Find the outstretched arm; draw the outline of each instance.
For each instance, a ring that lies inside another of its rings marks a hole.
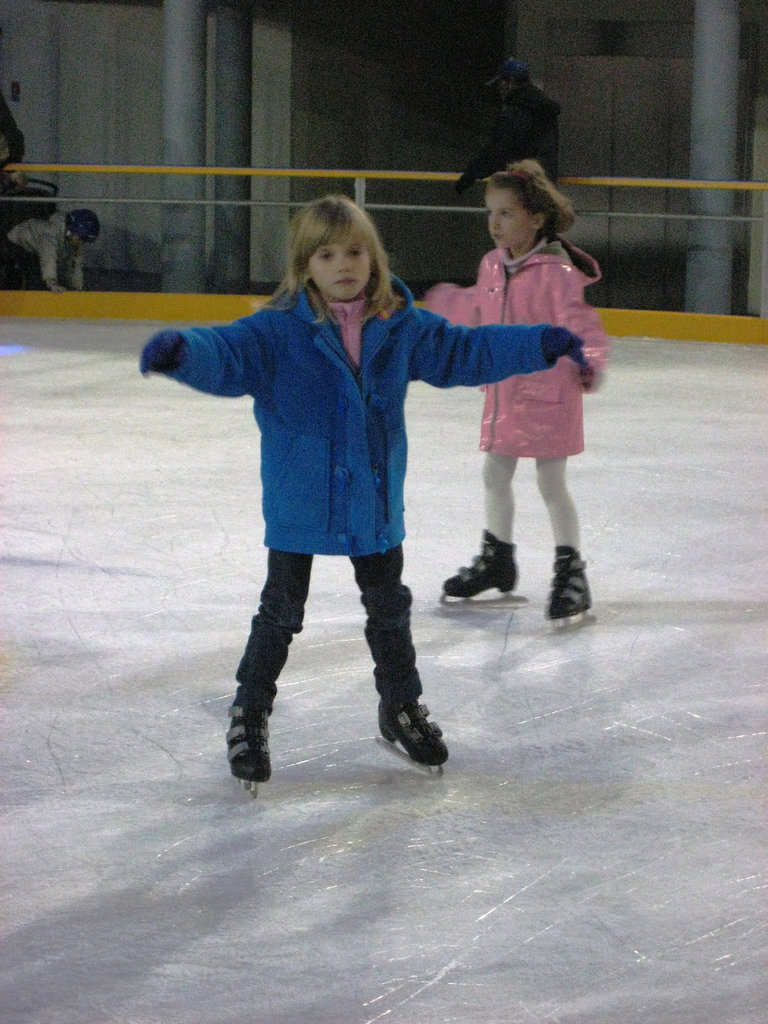
[[[468,190],[475,180],[485,178],[497,171],[504,170],[507,163],[523,157],[524,144],[531,131],[532,123],[529,113],[516,107],[505,106],[499,115],[487,142],[469,163],[461,177],[455,184],[455,189],[458,195]]]
[[[238,397],[248,394],[254,395],[267,379],[262,339],[259,332],[245,321],[237,321],[231,325],[207,328],[199,327],[181,330],[166,329],[153,336],[146,344],[141,354],[140,369],[143,374],[162,373],[205,393],[229,397]]]
[[[451,283],[441,282],[432,287],[424,294],[423,301],[425,308],[441,316],[455,324],[462,324],[472,327],[481,325],[481,316],[478,302],[477,285],[465,288]]]
[[[559,357],[567,355],[580,366],[586,365],[582,340],[566,329],[547,324],[529,325],[490,325],[473,328],[452,325],[442,318],[420,310],[421,328],[419,341],[413,351],[411,376],[438,387],[449,387],[459,385],[472,386],[500,381],[514,375],[535,372],[553,366]]]

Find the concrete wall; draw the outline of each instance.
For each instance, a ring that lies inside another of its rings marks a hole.
[[[601,0],[588,4],[558,0],[529,0],[516,4],[516,51],[535,68],[541,83],[557,98],[566,98],[561,123],[563,140],[560,171],[563,176],[689,177],[689,154],[694,2],[612,3]],[[589,293],[598,304],[632,308],[683,309],[687,229],[685,221],[584,217],[571,234],[600,259],[605,280]],[[767,5],[760,3],[742,4],[742,19],[736,164],[738,178],[766,178],[766,164],[751,140],[759,125],[760,94],[765,94]],[[599,208],[634,214],[663,212],[680,215],[690,210],[687,192],[611,189],[568,189],[578,210],[585,212]],[[760,308],[755,284],[754,229],[745,224],[735,229],[733,312],[755,314]],[[746,196],[737,199],[736,214],[753,216],[753,200]]]
[[[459,171],[482,142],[494,116],[494,103],[481,83],[510,52],[530,62],[536,81],[561,102],[561,174],[687,177],[693,0],[658,0],[640,5],[623,0],[537,0],[451,5],[428,0],[418,5],[394,4],[383,9],[331,0],[323,4],[286,4],[255,0],[252,160],[254,165]],[[11,82],[19,81],[22,95],[12,108],[27,139],[27,161],[161,163],[162,12],[158,3],[124,4],[0,0],[0,84],[8,98]],[[684,212],[686,194],[576,188],[570,194],[583,216],[571,236],[601,259],[606,279],[589,295],[594,304],[648,308],[682,308],[685,225],[681,222],[589,217],[589,211],[607,208],[631,213]],[[396,271],[416,285],[438,278],[470,281],[489,242],[482,213],[411,214],[375,212]],[[89,257],[98,286],[110,286],[129,270],[138,287],[158,270],[160,238],[160,209],[142,205],[96,206],[106,230]],[[766,177],[764,133],[755,135],[755,109],[765,102],[768,1],[745,2],[741,72],[740,175]],[[286,216],[279,211],[256,211],[252,221],[254,282],[274,281],[281,274]],[[62,195],[130,199],[162,195],[160,177],[61,176]],[[370,184],[366,198],[370,204],[409,202],[475,207],[483,203],[479,186],[466,201],[457,201],[450,184]],[[253,182],[253,198],[301,201],[322,191],[351,190],[352,185],[313,180],[290,184]],[[749,286],[749,231],[739,249],[735,312],[754,312],[754,283]]]
[[[25,161],[32,163],[146,164],[162,162],[162,15],[159,8],[1,0],[0,25],[4,31],[0,83],[7,98],[13,81],[20,83],[20,101],[13,105],[14,116],[25,135]],[[93,199],[162,197],[162,179],[154,176],[55,175],[62,196],[83,197],[83,202],[62,202],[62,208],[92,204],[103,225],[102,235],[89,252],[89,265],[100,271],[100,283],[107,286],[127,268],[132,272],[131,282],[139,287],[144,279],[151,282],[158,271],[160,239],[160,208],[156,206],[112,205],[84,202]]]

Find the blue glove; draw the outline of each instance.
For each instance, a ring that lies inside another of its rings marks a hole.
[[[146,375],[151,372],[168,373],[178,368],[184,360],[188,346],[186,341],[182,335],[176,331],[170,330],[164,330],[153,336],[146,344],[141,354],[140,365],[141,373]]]
[[[544,328],[541,337],[541,346],[543,354],[547,362],[552,366],[562,355],[568,355],[580,368],[589,369],[589,365],[583,351],[583,340],[565,328],[548,326]]]

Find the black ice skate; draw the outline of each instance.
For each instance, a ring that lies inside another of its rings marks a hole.
[[[586,614],[591,606],[591,597],[584,569],[586,564],[581,558],[579,552],[568,546],[557,546],[554,567],[554,575],[548,611],[548,616],[553,622],[556,628],[569,628],[595,621],[593,617]]]
[[[378,713],[380,733],[388,748],[393,752],[430,771],[434,768],[438,774],[442,774],[441,765],[448,759],[448,750],[442,739],[442,732],[437,724],[426,721],[429,714],[427,707],[416,700],[398,707],[387,705],[380,701]]]
[[[456,575],[446,580],[443,585],[443,592],[447,597],[462,598],[471,598],[484,591],[495,588],[505,594],[513,590],[517,581],[517,569],[514,556],[515,545],[501,541],[487,530],[483,533],[481,554],[475,557],[470,567],[462,567]]]
[[[241,707],[234,705],[230,708],[231,724],[226,736],[228,747],[228,757],[232,774],[241,781],[242,785],[256,796],[258,791],[258,783],[267,781],[271,775],[271,766],[269,748],[268,712],[261,710],[245,712]]]

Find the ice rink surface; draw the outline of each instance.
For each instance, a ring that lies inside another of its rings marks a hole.
[[[137,370],[137,354],[155,324],[0,319],[2,527],[2,772],[0,1016],[4,1024],[761,1024],[768,1021],[767,631],[768,348],[630,339],[617,341],[604,388],[586,400],[587,452],[569,463],[597,623],[578,631],[553,635],[544,617],[553,556],[550,530],[528,461],[517,477],[519,601],[444,607],[438,600],[442,580],[477,553],[482,525],[478,391],[412,386],[408,402],[410,441],[405,579],[414,593],[413,628],[426,700],[451,749],[444,776],[430,779],[374,744],[377,705],[358,594],[347,559],[316,558],[304,632],[294,641],[271,722],[273,777],[254,801],[229,776],[224,739],[234,676],[265,574],[258,466],[259,439],[248,400],[215,399]]]

